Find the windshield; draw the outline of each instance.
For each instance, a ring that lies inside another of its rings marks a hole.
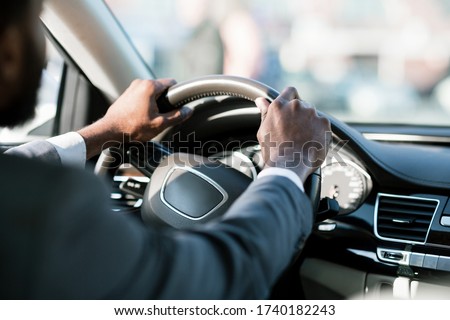
[[[107,0],[106,2],[122,24],[142,56],[158,77],[170,77],[181,81],[208,74],[228,74],[254,78],[279,90],[288,85],[297,87],[303,99],[310,101],[319,109],[348,122],[367,123],[396,123],[450,126],[450,0],[269,0]]]

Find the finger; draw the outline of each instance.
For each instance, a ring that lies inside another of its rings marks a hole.
[[[308,102],[304,100],[300,100],[301,102],[301,104],[304,108],[313,109],[316,111],[316,115],[318,116],[316,107],[315,106],[315,105]]]
[[[309,110],[310,113],[309,114],[314,116],[315,117],[319,117],[317,110],[314,104],[308,102],[304,100],[294,100],[295,102],[299,104],[304,111]]]
[[[268,101],[264,98],[260,97],[255,100],[255,103],[257,107],[258,107],[261,113],[261,120],[263,121],[265,119],[268,109],[270,105],[269,101]]]
[[[194,111],[190,108],[185,106],[180,109],[174,110],[160,115],[164,120],[164,126],[167,127],[176,125],[190,118]]]
[[[155,89],[154,93],[156,97],[158,97],[166,90],[170,87],[176,84],[176,81],[173,79],[167,78],[163,78],[165,79],[159,79],[155,81]]]
[[[281,100],[281,102],[290,101],[296,99],[300,99],[300,97],[297,91],[294,87],[286,87],[282,92],[277,98],[276,100]]]

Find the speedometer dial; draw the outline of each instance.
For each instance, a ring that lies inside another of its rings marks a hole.
[[[322,178],[321,197],[327,197],[335,199],[339,202],[340,210],[340,214],[350,213],[359,207],[368,195],[371,185],[371,180],[369,175],[360,167],[355,163],[349,160],[339,162],[335,161],[322,167]]]

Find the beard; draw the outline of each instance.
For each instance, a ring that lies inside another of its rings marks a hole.
[[[38,91],[40,86],[42,70],[44,66],[42,55],[32,39],[26,38],[24,45],[24,62],[20,79],[22,80],[17,94],[10,99],[7,105],[0,110],[0,127],[7,127],[11,128],[15,126],[20,125],[31,119],[35,116],[35,108],[37,103]]]

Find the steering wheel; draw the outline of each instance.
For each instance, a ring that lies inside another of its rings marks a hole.
[[[115,169],[126,159],[145,175],[150,178],[150,182],[146,188],[141,209],[141,215],[144,221],[154,223],[172,226],[176,228],[183,228],[206,222],[223,215],[234,201],[239,197],[252,181],[249,177],[237,170],[220,162],[196,155],[183,153],[174,153],[166,147],[156,142],[149,142],[144,145],[137,143],[123,144],[118,148],[110,148],[109,152],[101,154],[96,167],[96,173],[102,175]],[[260,96],[272,102],[280,93],[268,86],[257,81],[239,77],[219,75],[207,76],[176,84],[158,99],[158,106],[161,112],[166,112],[198,100],[210,97],[229,96],[253,101]],[[320,199],[321,174],[319,169],[308,178],[305,184],[305,191],[311,201],[314,211],[317,211]]]

